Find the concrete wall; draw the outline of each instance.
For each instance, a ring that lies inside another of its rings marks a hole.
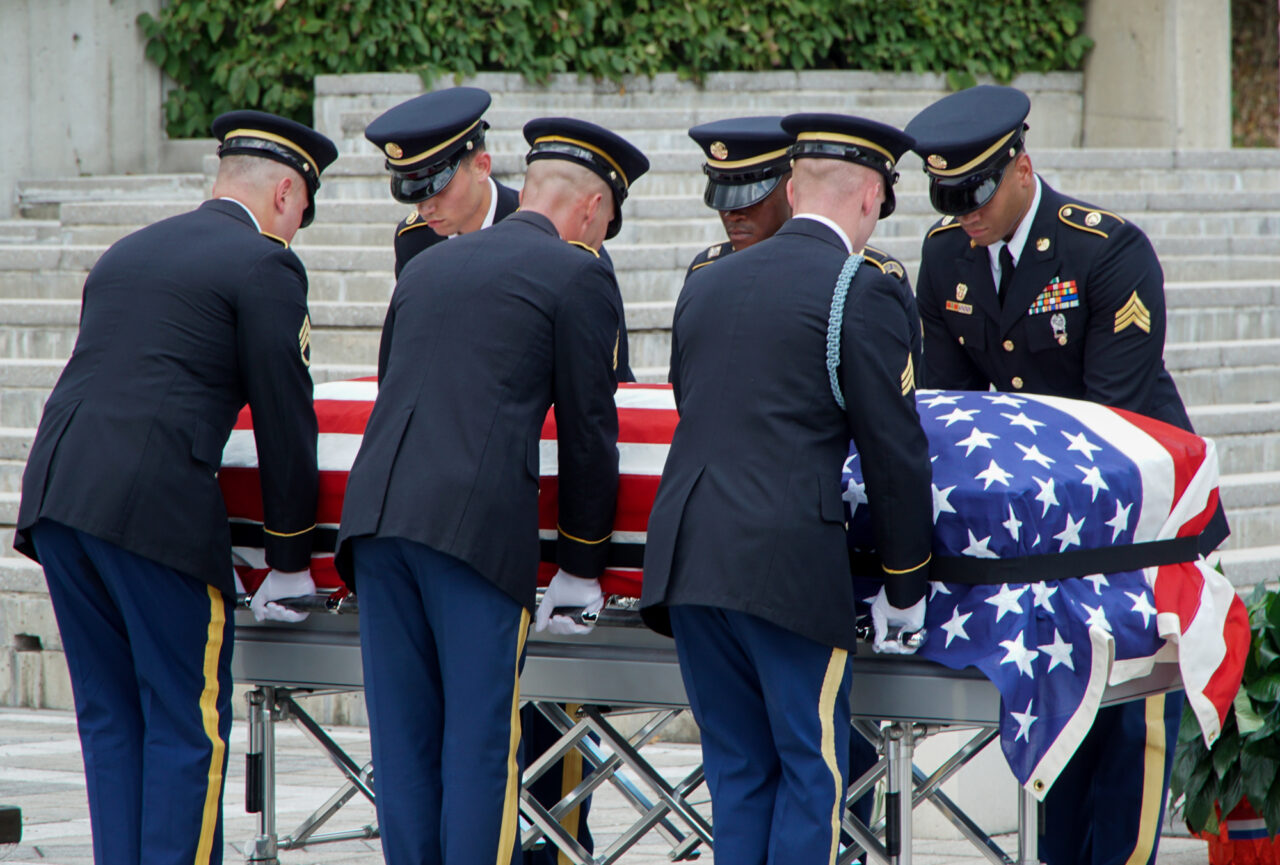
[[[158,170],[163,139],[162,78],[159,68],[145,60],[143,39],[134,21],[140,12],[158,13],[162,0],[3,0],[0,4],[0,32],[5,36],[0,58],[0,182],[0,219],[13,212],[14,182],[22,178],[153,171]]]
[[[1096,43],[1085,64],[1083,143],[1085,147],[1152,147],[1182,149],[1231,147],[1231,29],[1229,0],[1087,0],[1085,31]]]

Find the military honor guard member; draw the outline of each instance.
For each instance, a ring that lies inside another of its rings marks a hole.
[[[515,212],[519,204],[517,191],[495,181],[491,175],[492,159],[485,147],[485,134],[490,125],[482,117],[492,101],[489,92],[475,87],[458,87],[422,94],[396,106],[376,118],[365,130],[365,137],[386,156],[386,167],[391,173],[391,197],[414,208],[395,228],[396,277],[413,256],[449,237],[486,228]]]
[[[784,118],[781,126],[795,139],[789,195],[795,215],[770,238],[691,274],[678,301],[673,326],[671,376],[680,417],[648,527],[642,612],[649,626],[675,637],[683,679],[699,726],[714,817],[716,859],[736,863],[829,863],[837,853],[849,742],[849,653],[855,646],[855,613],[841,494],[841,471],[852,437],[862,454],[887,584],[875,603],[879,649],[895,648],[887,629],[922,626],[933,527],[929,449],[914,405],[915,370],[920,364],[917,313],[897,282],[858,256],[879,218],[892,212],[896,162],[912,141],[898,129],[852,116],[804,113]]]
[[[447,238],[485,229],[518,210],[519,193],[491,178],[492,160],[485,148],[485,133],[490,125],[481,118],[492,102],[489,92],[475,87],[457,87],[420,95],[388,110],[366,127],[365,137],[386,155],[386,167],[391,173],[391,195],[398,201],[416,208],[397,225],[395,232],[396,278],[413,256]],[[617,380],[635,381],[629,362],[629,349],[624,317]],[[601,247],[600,256],[611,269],[613,264]],[[620,291],[615,301],[621,318],[622,304]]]
[[[615,367],[621,331],[614,272],[599,259],[597,248],[621,225],[621,207],[631,184],[649,168],[645,156],[619,136],[588,122],[545,117],[525,125],[530,148],[521,210],[487,230],[465,234],[418,254],[406,265],[393,295],[382,339],[377,400],[349,478],[336,559],[343,578],[359,593],[364,674],[379,794],[378,811],[387,863],[509,863],[519,855],[519,672],[535,594],[540,545],[537,526],[540,432],[548,408],[556,406],[559,472],[558,571],[539,608],[538,625],[563,634],[581,630],[569,617],[551,615],[556,606],[602,606],[600,581],[612,528],[617,482]]]
[[[220,863],[223,849],[221,806],[230,723],[233,584],[229,524],[216,476],[231,428],[246,401],[254,413],[261,477],[269,583],[311,591],[309,569],[317,490],[316,419],[313,411],[306,272],[288,243],[312,219],[321,173],[338,155],[334,143],[306,126],[260,111],[235,111],[214,120],[221,161],[211,200],[196,210],[146,227],[115,243],[96,263],[85,282],[78,339],[46,406],[25,469],[14,547],[42,563],[69,666],[84,759],[95,861],[102,863]]]
[[[443,240],[484,229],[514,213],[519,207],[519,193],[491,178],[491,156],[485,151],[484,137],[489,124],[481,118],[491,103],[490,93],[478,88],[458,87],[420,95],[388,110],[366,127],[365,137],[387,156],[387,168],[392,172],[391,193],[396,200],[415,205],[415,209],[395,230],[396,276],[413,256]],[[541,775],[528,789],[548,809],[582,780],[581,755],[575,752]],[[527,706],[520,711],[526,763],[559,741],[560,733],[535,707]],[[565,827],[589,853],[594,848],[588,825],[591,796],[564,817]],[[552,845],[525,853],[524,865],[554,865],[559,857]],[[635,380],[626,362],[625,326],[620,341],[619,381]]]
[[[703,198],[705,204],[719,214],[728,239],[697,254],[685,275],[772,236],[793,214],[785,191],[791,170],[789,149],[794,140],[781,126],[781,116],[756,116],[715,121],[690,128],[688,134],[707,154],[703,169],[708,178]],[[910,292],[910,283],[902,263],[881,250],[868,246],[861,250],[866,263],[899,279]]]
[[[930,200],[942,216],[924,239],[917,294],[925,335],[925,385],[936,388],[1022,392],[1086,399],[1144,414],[1190,431],[1187,413],[1163,359],[1166,313],[1162,268],[1145,233],[1122,216],[1056,192],[1036,174],[1023,142],[1030,99],[1014,87],[980,86],[948,96],[919,113],[907,126],[930,182]],[[1041,858],[1050,865],[1154,862],[1183,701],[1181,691],[1100,710],[1091,732],[1048,794]],[[1205,546],[1211,550],[1227,533],[1221,510],[1206,532]]]

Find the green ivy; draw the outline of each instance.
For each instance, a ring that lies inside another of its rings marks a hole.
[[[1198,723],[1189,706],[1184,709],[1170,787],[1175,801],[1181,803],[1184,819],[1193,832],[1219,833],[1219,818],[1230,813],[1244,797],[1265,820],[1269,836],[1280,836],[1280,594],[1259,586],[1248,601],[1251,629],[1251,644],[1244,668],[1241,687],[1224,722],[1221,735],[1211,748],[1206,747]]]
[[[563,72],[615,81],[669,71],[696,81],[713,71],[848,69],[945,73],[952,87],[970,86],[980,74],[1006,82],[1019,73],[1078,68],[1092,43],[1082,32],[1083,0],[760,0],[748,5],[707,0],[321,0],[173,0],[155,17],[145,12],[137,19],[148,41],[147,54],[176,84],[165,105],[169,135],[180,137],[207,136],[212,118],[228,109],[254,107],[310,122],[314,77],[319,74],[414,71],[428,79],[441,74],[468,76],[481,71],[515,71],[538,83]]]

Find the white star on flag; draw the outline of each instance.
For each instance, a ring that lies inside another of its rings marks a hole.
[[[975,426],[971,431],[968,437],[962,440],[955,442],[956,446],[967,446],[965,457],[969,456],[976,447],[992,448],[990,442],[993,439],[999,439],[998,435],[982,432]]]
[[[1067,515],[1067,524],[1061,532],[1052,536],[1056,540],[1060,540],[1061,542],[1058,552],[1062,552],[1072,545],[1080,545],[1080,530],[1085,524],[1086,518],[1083,516],[1079,522],[1074,521],[1069,513]]]
[[[1053,640],[1052,644],[1040,645],[1036,647],[1050,658],[1048,672],[1052,672],[1056,666],[1063,665],[1074,672],[1074,664],[1072,658],[1073,646],[1063,640],[1060,632],[1055,627]]]
[[[1043,608],[1052,615],[1055,611],[1051,602],[1051,597],[1059,590],[1057,586],[1050,586],[1046,583],[1042,582],[1031,583],[1034,600],[1033,606]]]
[[[1118,499],[1116,502],[1116,512],[1112,519],[1107,521],[1105,524],[1113,529],[1112,540],[1114,542],[1122,532],[1128,530],[1129,516],[1132,507],[1132,503],[1122,506]]]
[[[928,399],[923,401],[923,404],[931,408],[941,405],[953,405],[959,402],[959,396],[937,393]],[[919,393],[924,393],[924,390]]]
[[[956,488],[955,484],[940,490],[936,485],[932,485],[933,501],[933,521],[936,523],[941,513],[956,513],[955,508],[949,503],[948,497]]]
[[[1095,594],[1100,595],[1102,586],[1110,586],[1109,580],[1101,573],[1084,576],[1083,579],[1091,583],[1093,586]]]
[[[1056,461],[1041,452],[1036,445],[1027,447],[1015,441],[1015,446],[1019,448],[1023,454],[1023,461],[1031,461],[1036,463],[1047,469]]]
[[[850,473],[853,467],[853,463],[858,459],[859,455],[856,451],[847,457],[844,463],[842,470],[843,473]]]
[[[998,554],[987,548],[992,536],[987,536],[978,540],[970,528],[968,531],[969,545],[961,552],[965,555],[980,558],[995,559],[999,558]]]
[[[960,613],[959,609],[955,608],[950,619],[941,625],[947,636],[944,646],[949,647],[953,639],[957,637],[964,640],[969,640],[970,638],[966,631],[964,626],[966,621],[972,616],[972,613]]]
[[[1091,501],[1095,501],[1098,493],[1100,489],[1109,490],[1109,487],[1103,479],[1099,467],[1095,466],[1087,467],[1076,465],[1075,468],[1081,471],[1084,475],[1082,484],[1091,488],[1092,492]]]
[[[855,510],[862,504],[870,502],[865,492],[865,484],[857,483],[855,479],[851,479],[842,497],[845,502],[849,503],[851,511]]]
[[[1002,412],[1001,416],[1009,420],[1011,426],[1020,426],[1024,427],[1030,431],[1033,436],[1038,434],[1037,427],[1046,425],[1040,421],[1036,421],[1028,417],[1024,412],[1020,412],[1016,415]]]
[[[1035,500],[1041,502],[1044,506],[1042,512],[1042,517],[1046,516],[1050,506],[1058,506],[1059,502],[1056,497],[1055,488],[1055,478],[1050,478],[1046,481],[1034,476],[1033,479],[1040,487],[1040,492],[1035,496]]]
[[[930,600],[932,600],[938,595],[950,595],[953,593],[947,588],[946,584],[940,581],[930,581]]]
[[[1014,512],[1012,503],[1008,503],[1009,518],[1001,524],[1010,534],[1014,541],[1019,540],[1019,530],[1023,522],[1018,520]]]
[[[1062,435],[1071,442],[1068,451],[1078,451],[1082,453],[1091,461],[1093,460],[1093,451],[1102,449],[1100,445],[1096,445],[1089,441],[1085,434],[1082,431],[1074,436],[1062,430]]]
[[[1001,660],[1000,664],[1015,663],[1020,673],[1031,678],[1035,677],[1032,663],[1039,653],[1034,649],[1029,649],[1024,646],[1025,632],[1019,633],[1016,640],[1003,640],[998,644],[1006,650],[1006,656]]]
[[[1145,628],[1150,626],[1150,617],[1157,614],[1157,610],[1151,604],[1146,593],[1141,592],[1135,593],[1125,592],[1124,594],[1132,600],[1134,604],[1131,610],[1142,615]]]
[[[1103,605],[1100,604],[1096,609],[1084,604],[1080,605],[1089,613],[1086,623],[1089,627],[1098,626],[1109,632],[1112,630],[1109,622],[1106,617]]]
[[[952,410],[949,414],[939,415],[938,419],[946,421],[945,427],[948,427],[957,422],[962,421],[971,421],[974,414],[978,413],[977,409],[964,410],[957,407]]]
[[[989,489],[992,483],[999,483],[1005,486],[1009,486],[1008,480],[1014,475],[1005,471],[992,459],[989,463],[988,467],[974,476],[975,479],[979,479],[984,481],[984,490]]]
[[[1015,742],[1022,738],[1030,743],[1029,734],[1030,728],[1039,718],[1031,713],[1034,700],[1030,700],[1028,704],[1025,712],[1010,712],[1011,717],[1015,718],[1019,728],[1014,739]]]
[[[988,400],[993,405],[1004,405],[1019,408],[1027,401],[1005,394],[999,394],[997,395],[984,395],[984,399]]]
[[[1009,584],[1002,584],[1000,590],[995,594],[983,601],[998,608],[995,617],[997,624],[1005,614],[1011,612],[1021,614],[1023,611],[1019,602],[1020,597],[1027,591],[1027,585],[1015,590],[1010,588]]]

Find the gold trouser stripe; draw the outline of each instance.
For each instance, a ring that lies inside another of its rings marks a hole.
[[[841,816],[844,801],[843,778],[836,759],[835,738],[833,715],[836,698],[843,678],[847,659],[847,650],[833,649],[821,689],[818,709],[821,734],[820,744],[822,757],[833,777],[835,799],[831,819],[832,834],[829,859],[829,865],[835,864],[839,847]]]
[[[515,660],[510,718],[510,730],[508,760],[508,773],[501,820],[496,865],[509,865],[517,838],[518,826],[518,802],[521,780],[518,759],[518,753],[521,737],[521,730],[519,710],[519,668],[524,649],[530,622],[529,610],[522,609],[519,625]]]
[[[212,750],[208,773],[208,780],[200,832],[195,859],[196,865],[207,865],[210,860],[217,822],[221,794],[225,744],[219,734],[219,720],[217,704],[219,692],[218,669],[225,626],[225,613],[222,594],[210,585],[207,590],[210,601],[210,613],[203,667],[204,685],[199,702],[204,731],[210,742]]]
[[[588,545],[595,545],[603,543],[611,539],[612,532],[596,540],[590,540],[577,537],[567,532],[557,524],[557,531],[566,538],[572,541]]]
[[[1125,865],[1145,865],[1154,850],[1159,824],[1167,745],[1164,719],[1165,707],[1165,694],[1146,698],[1145,706],[1146,740],[1144,752],[1143,786],[1138,834],[1133,851],[1127,860]]]
[[[269,535],[282,538],[297,537],[313,530],[317,526],[313,525],[301,530],[293,532],[277,532],[269,529],[264,526],[264,532]]]
[[[562,776],[561,799],[569,795],[582,780],[583,770],[582,753],[575,748],[565,755],[562,762]],[[580,806],[576,806],[561,817],[560,824],[570,836],[580,841],[578,834]],[[559,851],[556,865],[573,865],[564,851]],[[580,704],[567,704],[564,709],[570,717],[574,716],[580,708]]]
[[[919,569],[931,561],[932,554],[930,553],[924,561],[914,566],[904,569],[893,569],[882,565],[882,570],[888,574],[907,574]]]

